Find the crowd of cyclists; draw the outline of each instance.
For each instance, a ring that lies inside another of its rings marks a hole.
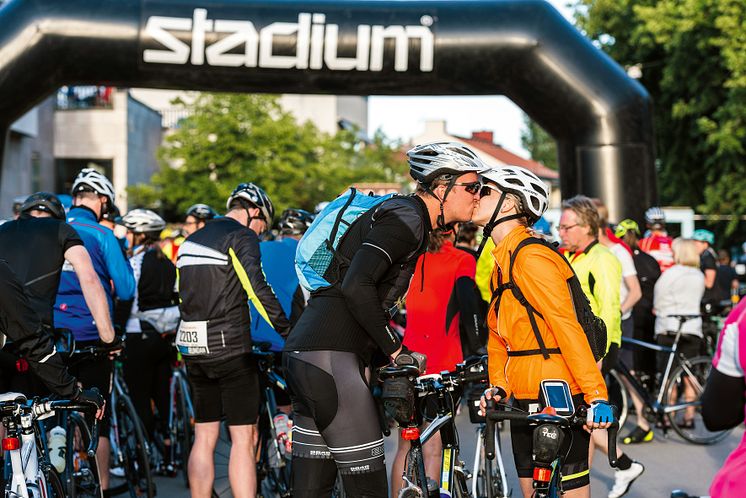
[[[55,195],[42,192],[31,195],[21,204],[17,218],[0,225],[0,330],[13,343],[0,352],[0,388],[33,396],[58,396],[96,405],[100,420],[97,460],[102,490],[121,469],[110,468],[110,393],[114,358],[123,353],[124,377],[147,437],[163,441],[158,473],[176,476],[168,424],[170,367],[177,357],[183,359],[194,406],[194,438],[187,466],[192,497],[212,497],[215,474],[214,452],[225,425],[231,441],[228,475],[233,497],[257,495],[257,419],[263,402],[253,346],[276,352],[290,395],[277,391],[278,409],[292,417],[291,497],[329,497],[339,480],[348,497],[398,496],[410,442],[401,438],[391,474],[387,475],[379,400],[373,395],[378,367],[415,365],[423,375],[450,371],[467,358],[486,356],[489,386],[479,397],[482,414],[494,400],[534,414],[547,404],[538,387],[547,379],[566,381],[575,406],[587,406],[586,427],[573,428],[563,447],[562,488],[568,497],[588,496],[594,449],[609,453],[605,431],[616,419],[605,377],[621,358],[651,387],[666,365],[662,356],[622,347],[623,337],[670,347],[673,333],[682,332],[678,350],[686,359],[706,353],[710,316],[734,308],[711,340],[714,368],[699,408],[676,413],[684,426],[706,425],[711,431],[732,427],[744,421],[745,304],[738,302],[738,279],[725,254],[714,253],[714,233],[700,229],[690,238],[670,238],[663,211],[655,206],[645,212],[645,229],[631,218],[612,223],[602,200],[577,196],[562,202],[558,246],[544,217],[551,189],[531,171],[518,167],[487,168],[473,151],[460,143],[438,142],[416,146],[406,154],[416,189],[411,195],[394,195],[359,215],[334,248],[334,262],[323,276],[332,284],[310,292],[300,282],[294,261],[300,238],[314,224],[314,213],[290,208],[277,217],[268,194],[255,183],[240,183],[226,201],[224,215],[204,203],[191,206],[177,232],[155,211],[137,208],[120,215],[111,181],[94,169],[82,169],[72,185],[72,206],[67,212]],[[532,496],[535,475],[533,427],[514,420],[510,425],[513,454],[523,496]],[[620,449],[610,498],[622,497],[644,470],[644,465]],[[743,442],[713,482],[712,496],[730,496],[746,457]],[[78,348],[93,346],[110,351],[66,365],[55,342],[60,329],[71,330]],[[626,449],[657,437],[635,395],[636,427],[621,436]],[[438,480],[442,442],[436,434],[423,448],[427,476]],[[433,419],[425,402],[420,419],[425,426]],[[685,382],[682,395],[689,401],[698,394]],[[678,316],[691,317],[679,326]]]

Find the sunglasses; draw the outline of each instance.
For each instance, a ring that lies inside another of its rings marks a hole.
[[[489,196],[491,192],[491,191],[500,192],[496,187],[488,184],[484,184],[483,186],[482,184],[479,194],[480,198]]]
[[[474,195],[478,193],[482,188],[482,184],[479,180],[474,182],[464,183],[454,183],[453,186],[464,186],[467,193]]]

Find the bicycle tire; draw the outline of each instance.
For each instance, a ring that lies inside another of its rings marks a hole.
[[[176,437],[172,444],[177,444],[175,455],[182,470],[183,481],[186,487],[189,488],[188,464],[194,437],[194,415],[190,413],[187,401],[188,389],[188,385],[185,379],[180,378],[177,384],[175,405],[176,413],[175,420],[176,428]]]
[[[214,471],[213,490],[212,494],[213,498],[233,498],[229,480],[229,463],[231,447],[230,434],[227,426],[224,421],[220,423],[220,434],[216,446],[214,456]]]
[[[620,375],[617,371],[612,369],[607,374],[605,379],[610,403],[618,408],[618,413],[619,425],[620,431],[624,426],[629,414],[630,395],[621,379]]]
[[[132,498],[146,497],[151,498],[155,497],[155,488],[150,467],[150,460],[148,450],[148,442],[144,435],[143,425],[135,410],[131,400],[128,395],[123,393],[118,396],[115,408],[117,412],[118,427],[117,434],[117,444],[121,450],[124,462],[126,485]]]
[[[58,473],[54,468],[50,468],[46,474],[46,483],[50,498],[66,498],[67,494],[64,487],[61,479]]]
[[[344,487],[343,481],[341,476],[338,472],[335,482],[334,486],[332,490],[332,498],[346,498],[346,493]]]
[[[480,463],[478,468],[474,477],[477,481],[477,496],[473,498],[507,498],[503,492],[502,476],[498,470],[497,459],[492,460],[488,460],[485,455],[484,436],[484,428],[479,428],[479,434],[477,439],[480,446]],[[498,435],[496,431],[497,445],[501,444]]]
[[[68,495],[72,498],[99,498],[103,496],[100,482],[100,476],[96,458],[88,458],[87,451],[91,437],[90,430],[84,419],[80,414],[74,412],[67,415],[65,424],[66,434],[66,462],[64,476],[64,482]]]
[[[667,383],[665,399],[669,401],[675,398],[674,402],[678,402],[685,378],[690,378],[687,368],[695,377],[694,388],[697,402],[700,400],[710,372],[712,361],[710,357],[701,356],[687,360],[675,368]],[[678,417],[676,412],[671,412],[667,414],[671,426],[677,434],[685,440],[695,444],[708,445],[717,443],[726,437],[733,430],[715,431],[708,431],[705,427],[701,415],[701,406],[696,406],[693,421],[694,425],[690,428],[684,425],[684,417]]]

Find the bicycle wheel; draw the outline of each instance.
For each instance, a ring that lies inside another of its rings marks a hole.
[[[497,457],[492,460],[488,460],[485,455],[484,436],[484,428],[482,425],[478,431],[477,441],[480,446],[479,463],[474,479],[476,479],[476,496],[473,498],[506,498],[503,488],[502,475],[499,468],[499,462]],[[500,445],[500,440],[498,434],[496,433],[497,440],[496,445]]]
[[[611,370],[607,374],[605,378],[609,397],[609,401],[612,405],[616,406],[618,410],[619,428],[623,428],[626,422],[629,412],[629,394],[621,379],[621,375],[615,370]]]
[[[102,496],[98,466],[95,458],[88,458],[87,451],[91,439],[90,430],[83,417],[77,413],[69,413],[65,421],[66,435],[66,462],[64,476],[65,486],[70,497],[98,498]]]
[[[229,480],[229,463],[231,447],[230,435],[226,424],[223,422],[220,426],[220,435],[216,446],[214,458],[214,477],[213,490],[212,494],[213,498],[232,498],[232,493]]]
[[[116,402],[116,419],[118,424],[116,428],[116,443],[119,450],[114,456],[120,460],[125,472],[126,485],[132,498],[144,497],[151,498],[155,496],[155,487],[151,473],[148,447],[141,421],[137,415],[130,398],[125,394],[120,394]]]
[[[343,481],[340,474],[338,474],[332,491],[332,498],[346,498],[346,493],[344,488]]]
[[[48,493],[49,498],[66,498],[67,494],[66,493],[60,477],[56,470],[54,468],[50,468],[46,474],[46,482]]]
[[[700,400],[710,372],[712,359],[708,357],[696,357],[680,364],[673,372],[667,383],[666,392],[667,405],[681,405],[680,409],[667,414],[669,422],[677,434],[687,441],[697,444],[713,444],[725,438],[733,429],[715,432],[707,430],[702,419]],[[693,392],[687,395],[687,390],[691,390]]]
[[[182,377],[176,384],[175,400],[173,400],[175,413],[174,421],[175,429],[175,438],[172,442],[175,446],[174,448],[175,464],[181,467],[184,484],[188,489],[189,485],[188,466],[189,457],[193,443],[194,435],[194,417],[190,410],[187,402],[188,390],[188,385]]]

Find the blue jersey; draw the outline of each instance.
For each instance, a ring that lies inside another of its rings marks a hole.
[[[295,254],[298,243],[295,239],[287,237],[279,241],[267,241],[260,244],[261,259],[262,267],[268,283],[273,290],[286,316],[290,317],[293,297],[299,285],[299,281],[295,271]],[[253,342],[268,342],[272,344],[272,351],[282,351],[284,344],[284,340],[260,315],[251,304],[251,336]]]
[[[112,230],[99,224],[92,210],[84,207],[73,207],[68,214],[68,223],[75,228],[91,258],[94,269],[98,275],[107,297],[110,313],[113,313],[113,298],[115,294],[121,300],[131,300],[134,295],[136,284],[131,267],[128,263]],[[86,341],[98,339],[99,335],[94,321],[83,295],[79,279],[69,263],[64,263],[54,311],[54,326],[71,329],[77,341]]]

